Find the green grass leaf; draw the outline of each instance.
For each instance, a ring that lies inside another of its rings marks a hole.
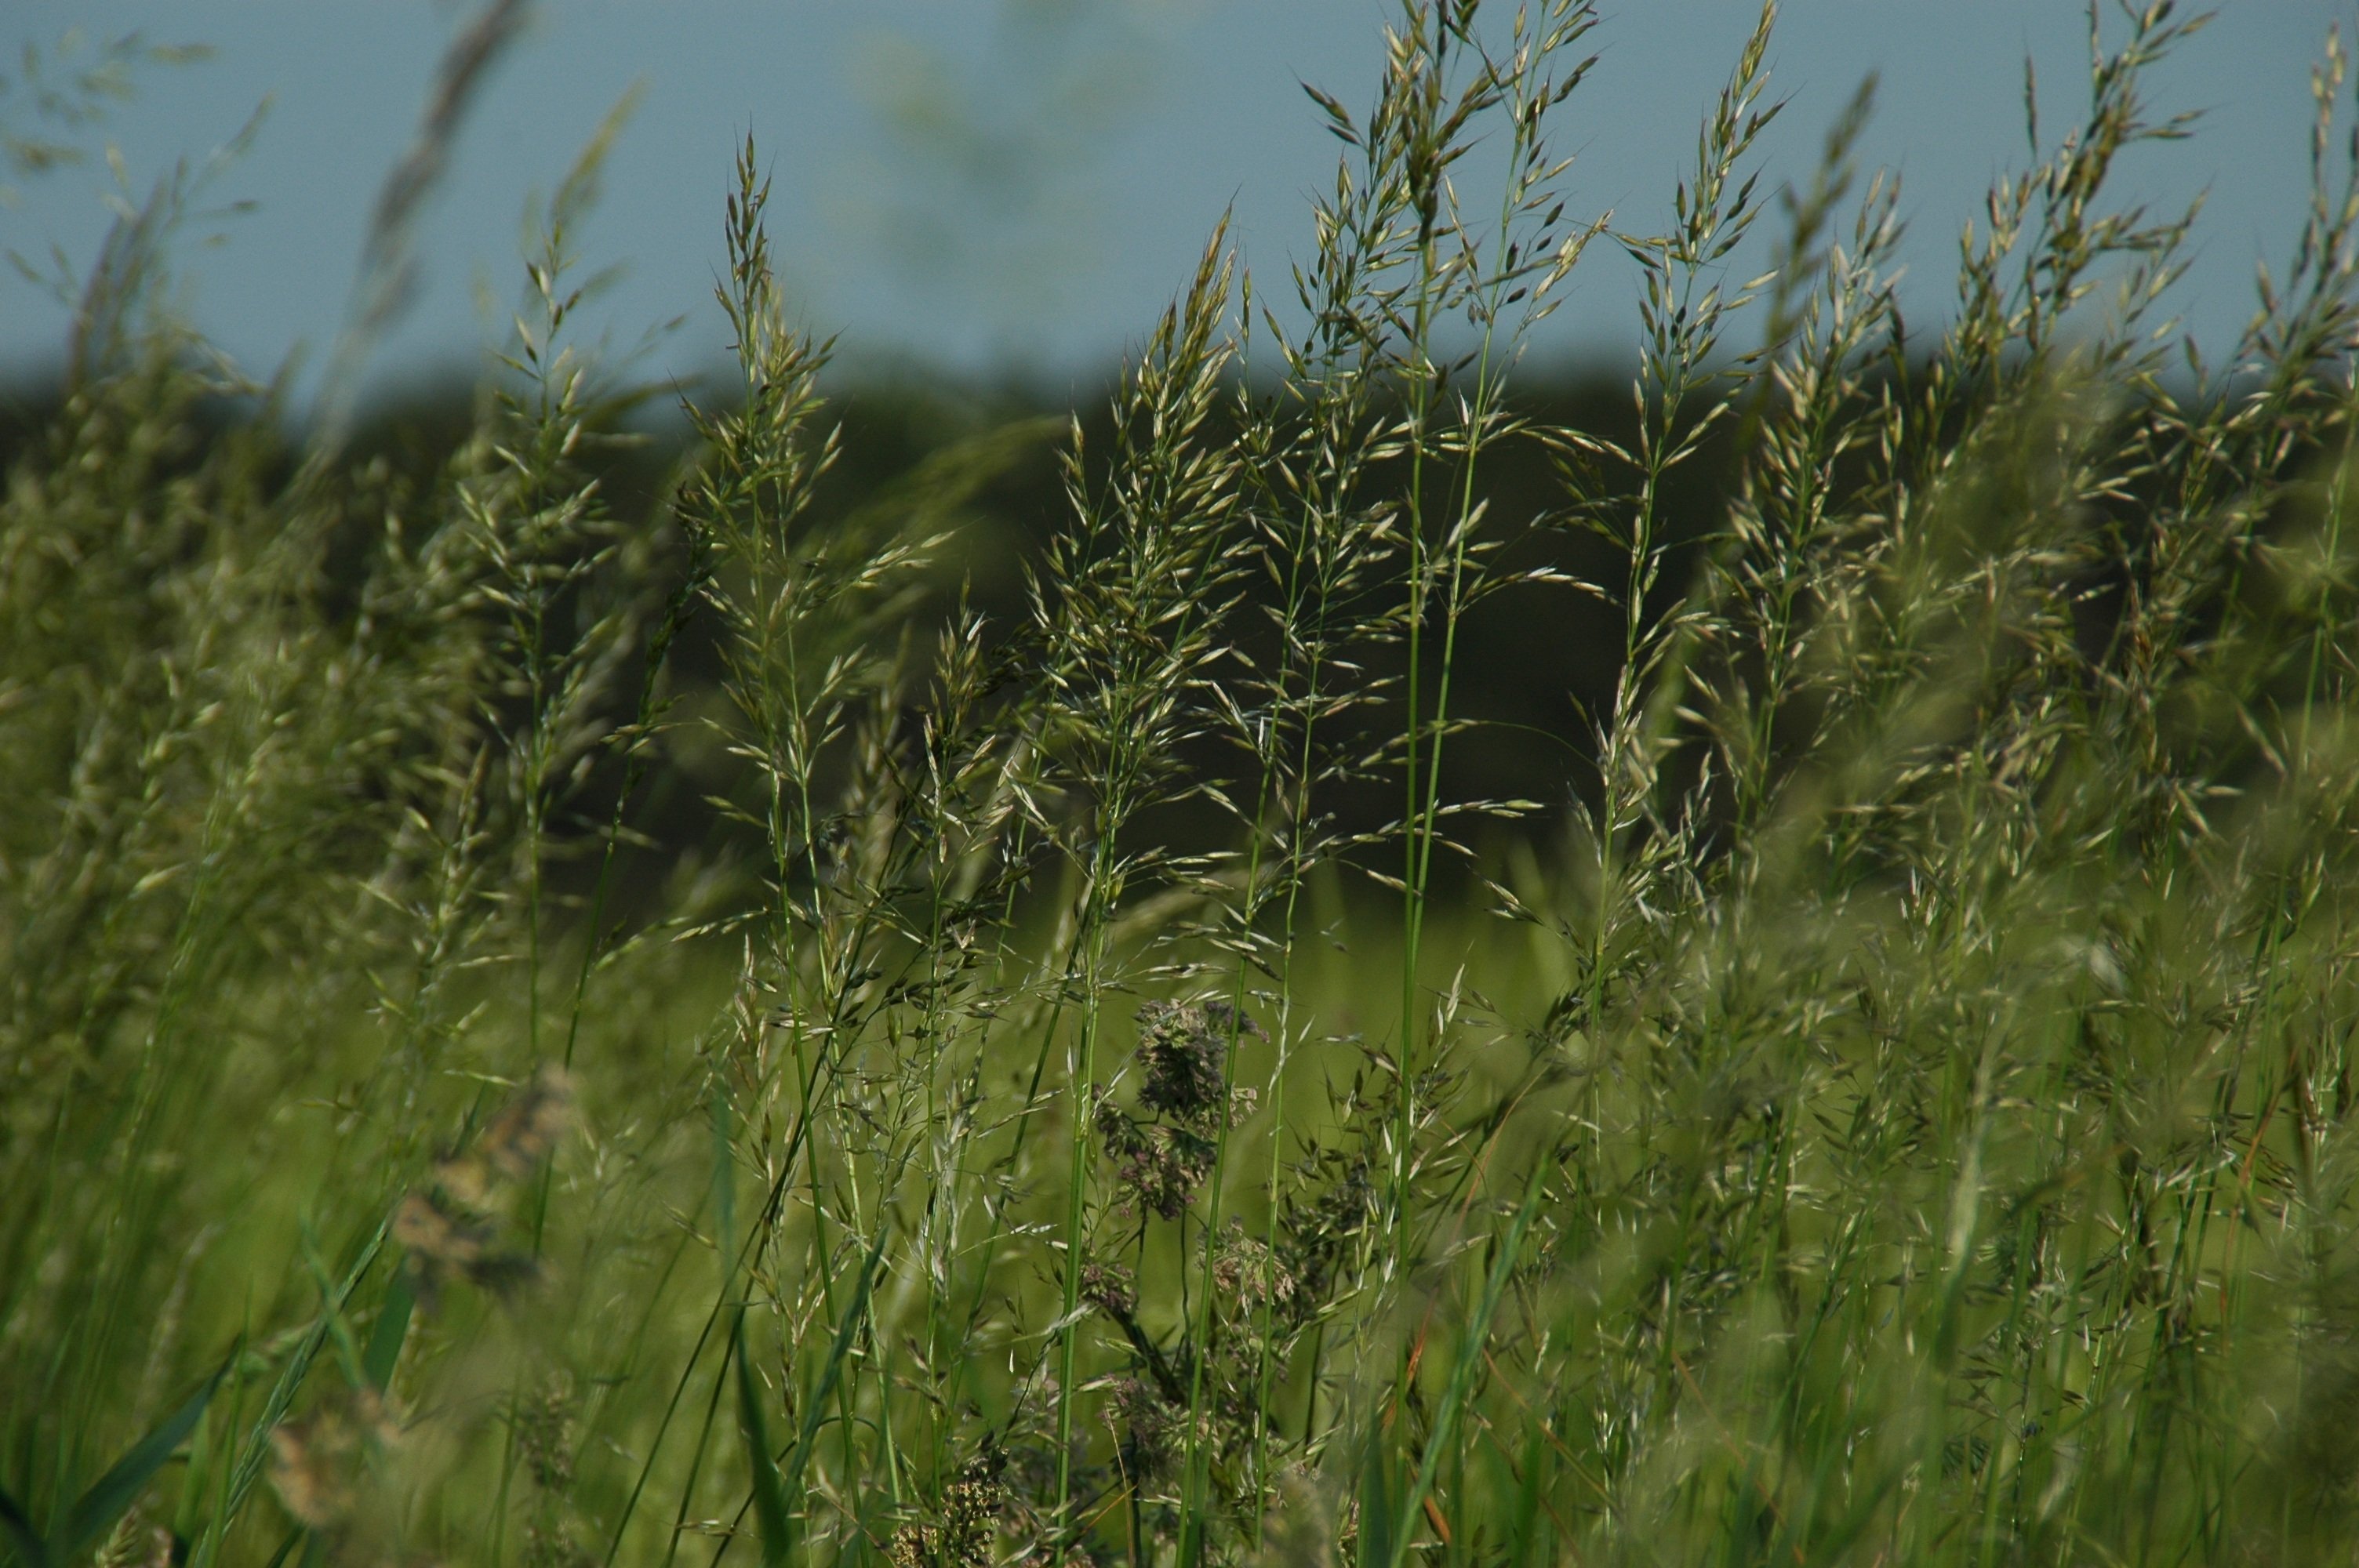
[[[888,1233],[885,1227],[880,1226],[863,1263],[852,1298],[842,1314],[818,1389],[806,1408],[788,1474],[788,1486],[799,1489],[801,1476],[829,1400],[832,1395],[852,1345],[864,1316]]]
[[[374,1325],[363,1357],[363,1369],[370,1384],[381,1393],[387,1388],[404,1343],[414,1305],[414,1294],[405,1275],[397,1271],[387,1286],[378,1318]]]
[[[1359,1568],[1392,1568],[1394,1520],[1392,1463],[1381,1418],[1370,1422],[1361,1468],[1358,1551]]]
[[[1399,1568],[1415,1540],[1417,1514],[1431,1496],[1442,1457],[1453,1451],[1460,1412],[1468,1401],[1482,1361],[1491,1325],[1531,1223],[1544,1196],[1547,1162],[1538,1162],[1527,1179],[1525,1194],[1506,1236],[1497,1248],[1479,1306],[1463,1335],[1449,1384],[1435,1417],[1421,1462],[1400,1502],[1397,1522],[1389,1541],[1388,1568]]]
[[[0,1524],[26,1568],[49,1568],[49,1557],[47,1546],[19,1505],[4,1490],[0,1490]]]
[[[291,1531],[269,1559],[266,1568],[281,1568],[293,1555],[298,1546],[305,1543],[310,1538],[310,1532],[305,1528],[299,1526]]]
[[[224,1361],[184,1403],[130,1450],[71,1506],[55,1540],[51,1555],[56,1561],[71,1562],[102,1540],[134,1503],[159,1468],[191,1433],[235,1358]]]
[[[753,1476],[755,1506],[765,1568],[777,1568],[788,1560],[791,1547],[791,1519],[787,1501],[785,1485],[772,1451],[764,1408],[764,1393],[752,1371],[745,1339],[742,1309],[732,1339],[737,1376],[740,1426],[745,1440]]]
[[[240,1448],[219,1515],[191,1552],[193,1568],[208,1568],[216,1560],[223,1534],[234,1521],[263,1474],[273,1430],[284,1420],[318,1353],[329,1336],[331,1321],[378,1256],[389,1229],[389,1220],[382,1222],[367,1239],[313,1324],[297,1343]]]

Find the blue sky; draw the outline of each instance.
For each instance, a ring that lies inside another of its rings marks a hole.
[[[592,319],[619,347],[679,317],[651,352],[655,369],[688,373],[712,363],[725,335],[710,300],[733,150],[750,129],[775,177],[774,234],[796,307],[855,362],[930,361],[973,372],[1091,378],[1144,331],[1228,206],[1246,260],[1274,289],[1309,243],[1308,194],[1328,184],[1338,150],[1296,84],[1310,80],[1357,107],[1373,91],[1387,4],[1361,0],[543,0],[529,33],[489,81],[419,236],[425,288],[374,363],[380,381],[473,361],[517,294],[519,222],[529,197],[554,185],[610,107],[636,83],[644,97],[612,160],[585,254],[627,271]],[[345,311],[370,201],[414,127],[442,47],[467,12],[451,0],[19,0],[0,43],[51,45],[68,30],[212,44],[210,60],[151,72],[95,132],[137,191],[182,157],[201,160],[269,101],[257,139],[211,190],[254,210],[192,228],[178,270],[187,309],[248,369],[266,373],[300,345],[316,364]],[[1911,318],[1937,316],[1948,299],[1956,232],[1993,176],[2025,161],[2022,59],[2038,62],[2044,135],[2062,132],[2085,101],[2085,11],[2073,0],[1789,0],[1773,51],[1774,90],[1791,103],[1765,146],[1771,177],[1805,177],[1825,127],[1865,71],[1881,73],[1881,107],[1864,150],[1902,175]],[[2211,190],[2196,266],[2179,303],[2199,340],[2218,348],[2249,312],[2254,261],[2288,254],[2306,189],[2307,74],[2332,22],[2353,20],[2343,0],[2224,0],[2219,18],[2154,79],[2157,108],[2205,112],[2196,140],[2135,157],[2125,189],[2159,202]],[[1663,221],[1698,124],[1753,19],[1747,0],[1607,0],[1600,70],[1561,114],[1570,207],[1642,230]],[[24,181],[0,215],[0,245],[84,264],[103,235],[114,175],[100,160]],[[1634,336],[1628,265],[1602,249],[1584,268],[1538,352],[1622,359]],[[65,313],[14,271],[0,275],[0,372],[55,358]],[[21,117],[22,90],[0,99],[0,113]]]

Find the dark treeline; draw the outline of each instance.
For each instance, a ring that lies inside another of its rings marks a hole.
[[[1029,620],[1028,572],[1048,540],[1072,523],[1064,465],[1077,418],[1085,453],[1106,451],[1110,401],[1093,395],[1071,408],[1037,388],[905,375],[841,381],[829,390],[836,454],[800,526],[823,532],[875,509],[902,515],[909,530],[945,536],[912,633],[930,633],[963,601],[981,612],[988,637],[1015,635]],[[1467,837],[1550,836],[1557,818],[1593,780],[1590,714],[1610,695],[1620,654],[1620,611],[1580,588],[1561,582],[1509,582],[1465,617],[1455,663],[1441,791],[1448,800],[1527,803],[1513,814],[1473,816]],[[1539,440],[1500,442],[1485,451],[1479,491],[1504,577],[1546,566],[1567,577],[1607,580],[1617,557],[1577,524],[1569,476]],[[389,494],[428,498],[480,423],[480,394],[462,379],[418,383],[373,402],[346,438],[344,471]],[[621,418],[592,458],[604,503],[623,528],[661,528],[670,479],[691,456],[685,421],[651,401]],[[675,728],[669,766],[648,773],[633,819],[661,851],[722,845],[733,830],[706,796],[726,769],[701,766],[708,739],[687,723]],[[1635,423],[1628,381],[1617,373],[1534,376],[1517,390],[1517,409],[1535,426],[1625,440]],[[1696,538],[1712,530],[1733,465],[1725,429],[1671,475],[1668,507],[1675,536]],[[275,481],[288,481],[303,443],[299,431],[255,429],[269,417],[248,403],[207,405],[185,436],[190,467],[206,442],[260,435],[276,445]],[[676,718],[720,702],[721,665],[712,628],[692,623],[669,661]],[[53,384],[0,397],[0,466],[36,460],[62,394]],[[1407,656],[1398,642],[1364,648],[1361,686],[1394,694],[1358,710],[1370,741],[1399,730],[1397,696]],[[1142,829],[1170,841],[1211,849],[1233,833],[1226,816],[1183,795],[1156,808]],[[1401,812],[1393,786],[1361,782],[1338,789],[1330,800],[1346,831],[1375,833]],[[1231,658],[1262,658],[1274,584],[1242,574]],[[589,831],[604,822],[612,794],[589,791],[576,826]],[[677,547],[660,557],[675,574],[689,568]],[[324,568],[332,579],[346,566],[332,551]],[[1686,587],[1673,571],[1665,591]]]

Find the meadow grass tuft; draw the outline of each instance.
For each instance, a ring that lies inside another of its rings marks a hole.
[[[2341,43],[2317,67],[2310,211],[2230,358],[2207,363],[2162,319],[2196,223],[2114,200],[2118,159],[2189,124],[2147,101],[2148,71],[2201,25],[2166,0],[2125,7],[2093,30],[2085,104],[1962,236],[1955,312],[1912,331],[1894,300],[1899,189],[1855,163],[1866,89],[1791,182],[1760,168],[1775,5],[1739,49],[1661,225],[1568,211],[1559,122],[1590,69],[1588,0],[1403,0],[1368,103],[1311,92],[1342,151],[1278,310],[1216,232],[1097,417],[982,430],[845,506],[828,360],[783,308],[752,144],[725,198],[720,288],[736,373],[682,400],[690,440],[644,510],[613,493],[645,387],[574,344],[579,231],[617,114],[538,222],[516,327],[447,460],[421,472],[234,375],[164,308],[176,189],[125,220],[88,286],[62,393],[8,467],[0,549],[0,1563],[1111,1566],[2348,1562],[2359,1518],[2359,1145],[2353,1139],[2359,743],[2351,535],[2359,179]],[[1549,800],[1458,790],[1483,618],[1515,613],[1608,653]],[[1518,359],[1575,269],[1631,265],[1640,282],[1631,420],[1574,428],[1519,395]],[[1008,613],[985,615],[960,583],[980,491],[1045,442],[1061,501]],[[414,189],[516,8],[495,3],[466,34],[379,224],[351,352],[391,309]],[[1536,514],[1492,504],[1501,463],[1540,452],[1554,480]],[[1764,276],[1728,270],[1765,224],[1783,232]]]

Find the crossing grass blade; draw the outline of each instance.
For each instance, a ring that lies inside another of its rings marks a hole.
[[[414,1293],[408,1280],[398,1273],[387,1283],[379,1310],[362,1357],[364,1376],[379,1392],[386,1390],[399,1359],[416,1303]]]
[[[378,1257],[389,1230],[389,1220],[381,1222],[359,1248],[353,1261],[311,1323],[296,1340],[284,1368],[272,1386],[232,1466],[222,1505],[195,1545],[190,1561],[201,1568],[214,1561],[227,1527],[236,1519],[262,1475],[274,1433],[288,1415],[318,1355],[329,1341],[334,1317]]]
[[[50,1542],[50,1556],[59,1562],[74,1562],[97,1544],[135,1503],[155,1476],[190,1434],[237,1357],[234,1352],[184,1402],[124,1455],[71,1506]]]
[[[19,1505],[4,1490],[0,1490],[0,1529],[5,1529],[8,1542],[26,1568],[49,1568],[51,1559],[47,1543]]]
[[[792,1517],[788,1506],[786,1484],[771,1445],[765,1407],[767,1400],[751,1367],[745,1345],[742,1313],[731,1340],[737,1380],[739,1421],[753,1478],[753,1497],[764,1568],[778,1568],[793,1559]]]

